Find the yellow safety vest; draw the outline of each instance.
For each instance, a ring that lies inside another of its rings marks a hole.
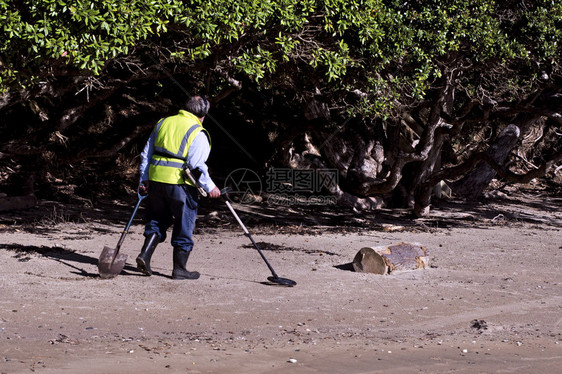
[[[197,117],[189,112],[181,110],[177,115],[165,118],[159,121],[154,130],[156,133],[154,144],[154,152],[150,161],[149,170],[149,180],[169,184],[187,184],[192,185],[191,181],[184,179],[183,169],[186,162],[190,146],[198,133],[204,130],[210,141],[210,137],[207,131],[203,128],[201,123]]]

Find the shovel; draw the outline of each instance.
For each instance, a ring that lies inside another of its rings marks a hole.
[[[101,279],[109,279],[118,275],[122,270],[126,262],[127,256],[126,254],[119,253],[120,248],[127,234],[140,205],[142,200],[149,195],[141,195],[139,190],[137,190],[138,199],[139,199],[129,220],[115,248],[111,248],[106,246],[103,249],[98,262],[98,267]]]

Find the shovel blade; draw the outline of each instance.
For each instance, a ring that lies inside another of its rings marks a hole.
[[[123,269],[126,263],[127,255],[119,253],[116,248],[112,248],[105,246],[100,256],[98,263],[98,268],[101,279],[109,279],[114,277],[118,275]]]

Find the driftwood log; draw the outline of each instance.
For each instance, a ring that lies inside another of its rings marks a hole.
[[[354,270],[358,272],[373,273],[382,275],[397,271],[423,269],[429,266],[429,261],[428,252],[426,248],[418,243],[407,243],[403,242],[401,243],[376,247],[364,247],[357,253],[352,263]]]

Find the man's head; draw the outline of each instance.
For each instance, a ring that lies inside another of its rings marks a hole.
[[[210,105],[208,100],[203,96],[193,96],[187,101],[185,109],[193,114],[197,117],[201,119],[201,118],[205,117],[208,112]]]

